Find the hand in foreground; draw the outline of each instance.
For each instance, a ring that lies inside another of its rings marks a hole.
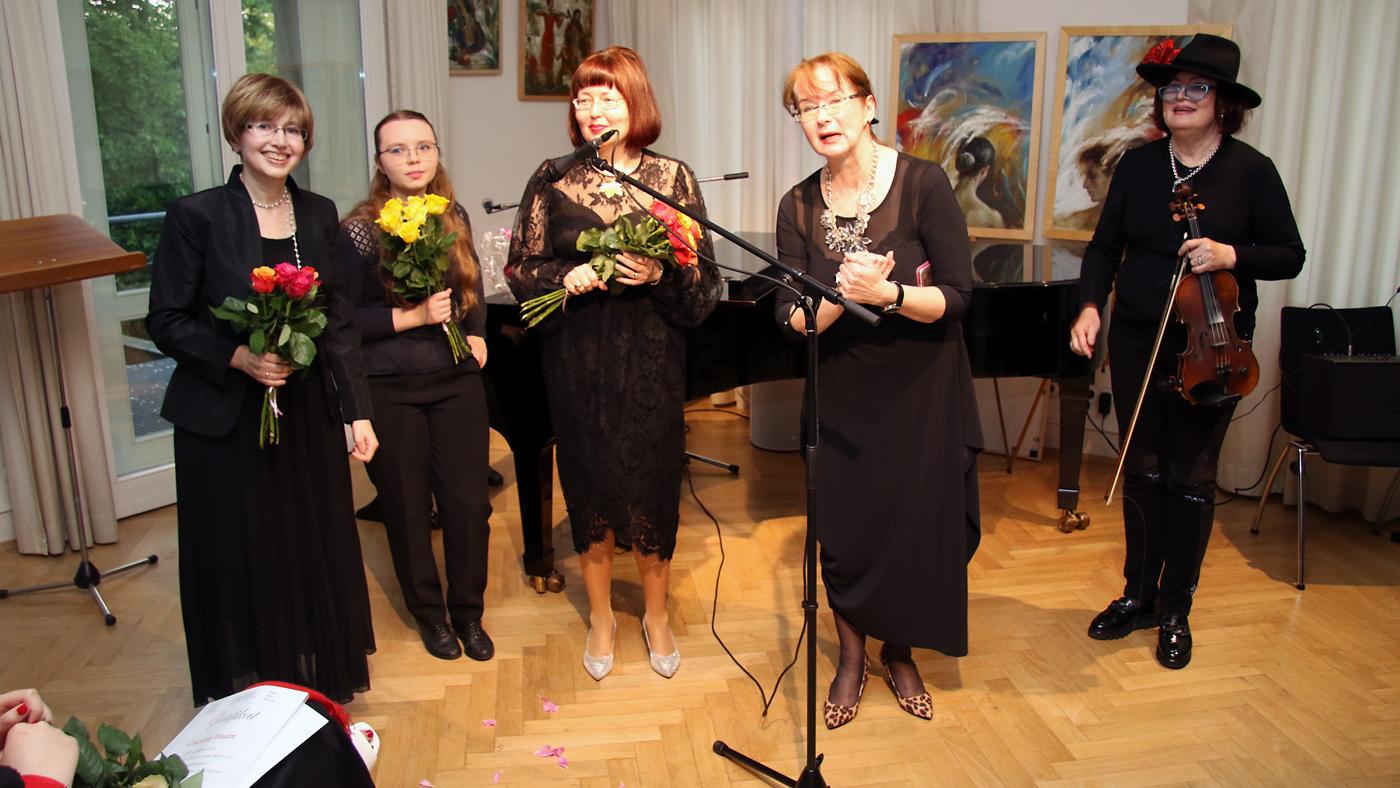
[[[1098,308],[1092,305],[1085,306],[1071,328],[1070,335],[1070,348],[1074,353],[1087,357],[1092,357],[1100,330],[1101,323]]]
[[[1233,246],[1216,242],[1208,238],[1188,239],[1181,246],[1177,253],[1179,257],[1184,256],[1189,260],[1191,273],[1201,274],[1216,270],[1232,270],[1236,264],[1236,254]]]
[[[663,271],[661,263],[656,259],[622,251],[617,257],[617,267],[614,276],[618,282],[631,286],[646,284],[655,284],[660,281]]]
[[[16,724],[9,732],[4,749],[0,753],[0,764],[10,767],[20,774],[47,777],[65,785],[72,783],[77,764],[78,748],[76,740],[61,730],[53,727],[46,722]]]
[[[855,252],[846,254],[836,276],[837,288],[842,296],[857,303],[882,307],[893,301],[895,288],[887,280],[895,265],[894,254],[890,252],[883,256],[868,252]]]
[[[568,296],[577,296],[596,289],[606,289],[607,284],[599,278],[590,263],[584,263],[574,268],[564,275],[563,286]]]
[[[354,447],[350,453],[352,457],[366,463],[372,459],[379,445],[378,441],[370,421],[365,419],[361,419],[351,422],[351,431]]]
[[[229,366],[240,370],[261,386],[279,387],[285,385],[287,379],[293,371],[292,366],[275,353],[267,352],[260,355],[253,354],[247,345],[241,345],[236,349]]]
[[[483,337],[472,335],[467,335],[466,340],[472,355],[479,367],[484,368],[486,364],[488,354],[486,341]]]
[[[52,722],[52,712],[34,689],[22,689],[0,693],[0,749],[3,749],[7,734],[16,724],[25,723]]]
[[[445,289],[430,296],[419,304],[415,309],[418,313],[423,325],[427,326],[443,324],[452,318],[452,290]]]

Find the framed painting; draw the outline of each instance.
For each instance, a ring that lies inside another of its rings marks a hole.
[[[892,74],[897,88],[889,106],[893,113],[892,147],[943,166],[953,186],[973,239],[1030,240],[1034,234],[1032,205],[1035,199],[1046,33],[1015,33],[900,35],[894,37]]]
[[[500,74],[500,0],[447,0],[447,15],[449,42],[449,72],[455,76]]]
[[[1179,26],[1109,27],[1068,27],[1061,30],[1058,59],[1062,69],[1053,108],[1051,145],[1043,228],[1046,238],[1086,241],[1091,238],[1114,170],[1125,151],[1165,136],[1152,122],[1153,87],[1137,76],[1135,68],[1152,47],[1170,38],[1178,48],[1192,34],[1203,32],[1230,37],[1231,25],[1187,25]]]
[[[520,0],[520,45],[519,100],[567,100],[574,68],[592,51],[594,34],[595,0]]]

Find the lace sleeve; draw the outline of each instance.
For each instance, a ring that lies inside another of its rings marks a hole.
[[[550,218],[550,185],[546,177],[549,162],[545,162],[537,170],[528,182],[520,203],[513,232],[505,271],[509,287],[516,299],[521,302],[560,288],[565,273],[574,263],[557,258],[552,253],[549,240]]]
[[[667,267],[653,292],[662,312],[671,322],[684,327],[692,327],[699,324],[712,312],[722,293],[724,283],[719,271],[707,258],[712,259],[714,255],[714,245],[711,231],[705,229],[696,248],[700,257],[696,266],[688,268]],[[677,162],[669,196],[684,207],[695,209],[695,213],[707,217],[702,195],[693,173],[683,162]]]
[[[343,237],[347,248],[343,250],[346,266],[346,295],[355,308],[355,321],[363,341],[369,342],[394,336],[393,312],[378,274],[381,251],[378,228],[374,225],[361,219],[350,219],[342,223]]]

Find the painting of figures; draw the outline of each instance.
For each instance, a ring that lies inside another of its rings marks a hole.
[[[594,23],[594,0],[521,0],[521,59],[519,94],[520,100],[567,100],[574,68],[592,51]]]

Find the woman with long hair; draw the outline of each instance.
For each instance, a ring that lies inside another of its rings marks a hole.
[[[405,603],[429,654],[442,659],[457,659],[463,651],[474,660],[490,660],[495,648],[482,625],[491,508],[487,491],[489,435],[481,371],[486,362],[484,291],[466,212],[455,200],[453,185],[441,160],[435,131],[425,115],[402,109],[386,116],[375,126],[375,169],[367,198],[353,208],[343,224],[358,254],[353,291],[371,394],[383,439],[378,456],[367,468],[376,487],[396,574]],[[445,231],[457,233],[450,250],[446,288],[414,304],[395,294],[375,221],[387,201],[431,194],[446,198],[451,208],[441,215]],[[431,511],[435,500],[442,532],[447,589],[445,600],[432,547]],[[468,358],[455,362],[443,324],[455,320],[471,351]]]

